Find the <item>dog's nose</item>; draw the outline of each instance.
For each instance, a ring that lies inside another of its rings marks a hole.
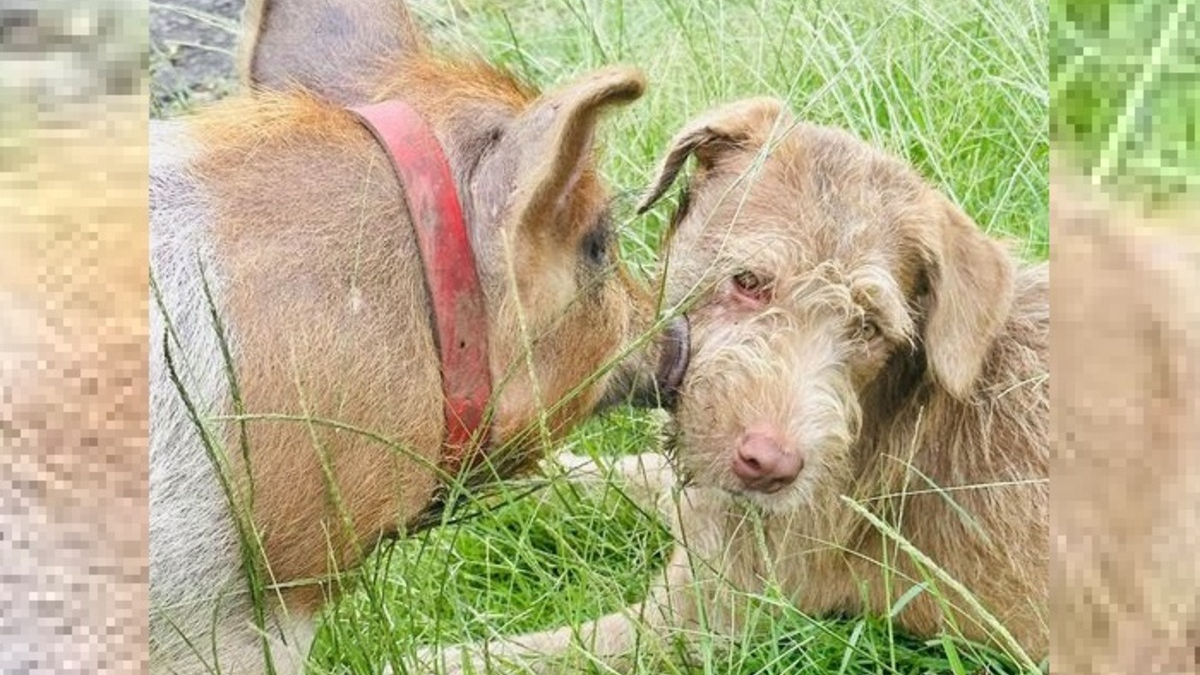
[[[799,452],[789,452],[778,436],[770,432],[756,431],[747,431],[741,438],[733,460],[733,472],[747,489],[769,493],[778,491],[790,484],[796,479],[803,467],[803,458]]]

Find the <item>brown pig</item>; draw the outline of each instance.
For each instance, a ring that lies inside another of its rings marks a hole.
[[[432,54],[402,3],[365,0],[250,0],[241,69],[249,91],[183,120],[154,123],[151,133],[151,261],[154,298],[151,327],[151,654],[153,672],[297,672],[312,638],[312,616],[328,595],[330,576],[359,562],[373,544],[423,515],[452,478],[444,460],[447,419],[431,298],[405,193],[382,146],[347,107],[399,98],[421,115],[442,147],[462,211],[486,310],[487,368],[491,383],[488,438],[481,448],[483,475],[510,474],[595,408],[615,378],[612,374],[650,315],[647,296],[629,283],[616,259],[608,198],[590,158],[594,127],[603,111],[639,97],[645,84],[637,70],[608,67],[544,95],[480,61],[451,61]],[[663,373],[680,373],[681,350],[663,349]]]

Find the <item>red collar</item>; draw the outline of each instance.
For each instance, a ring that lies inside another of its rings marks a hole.
[[[428,123],[409,105],[396,99],[350,109],[371,132],[388,155],[405,196],[418,243],[432,306],[436,340],[440,354],[446,433],[441,464],[451,479],[475,460],[489,441],[490,427],[484,413],[491,395],[486,307],[451,169],[441,146]]]

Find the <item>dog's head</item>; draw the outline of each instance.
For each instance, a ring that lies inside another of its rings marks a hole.
[[[675,215],[666,275],[669,299],[687,309],[692,325],[692,355],[678,410],[683,468],[695,481],[742,493],[769,509],[789,509],[844,487],[851,473],[850,451],[867,424],[895,409],[925,381],[960,400],[972,397],[989,349],[1002,327],[1013,298],[1013,267],[1007,252],[980,232],[961,210],[925,184],[909,167],[844,132],[796,122],[779,101],[757,98],[722,107],[690,123],[675,138],[641,208],[649,208],[666,190],[691,155],[697,166]]]

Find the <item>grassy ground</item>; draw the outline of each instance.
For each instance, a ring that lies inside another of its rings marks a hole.
[[[419,12],[439,43],[461,51],[477,50],[539,86],[549,86],[601,64],[620,62],[641,65],[651,82],[647,97],[609,119],[603,130],[603,171],[618,191],[623,253],[637,269],[652,265],[670,204],[636,219],[630,209],[659,154],[684,120],[716,104],[744,96],[770,94],[785,98],[802,119],[848,128],[906,158],[995,235],[1012,238],[1030,258],[1044,258],[1048,247],[1046,192],[1048,161],[1048,8],[1037,0],[916,1],[832,0],[797,4],[764,0],[723,0],[701,3],[664,0],[514,0],[419,3]],[[421,644],[454,642],[577,622],[609,612],[641,597],[672,541],[658,523],[629,504],[615,489],[582,495],[563,482],[540,485],[537,498],[489,500],[465,506],[465,520],[383,548],[367,564],[350,594],[327,614],[312,655],[311,673],[376,673],[388,662],[401,671],[405,655]],[[641,672],[732,673],[1015,673],[1021,670],[1008,656],[946,639],[926,644],[895,634],[886,617],[842,620],[808,618],[786,607],[731,650],[707,653],[692,666],[661,664]],[[620,410],[584,425],[566,441],[578,452],[612,455],[652,449],[658,424],[654,416]],[[170,114],[187,105],[183,98],[155,111]],[[534,484],[526,482],[507,486],[516,493]],[[762,605],[787,604],[766,596]]]

